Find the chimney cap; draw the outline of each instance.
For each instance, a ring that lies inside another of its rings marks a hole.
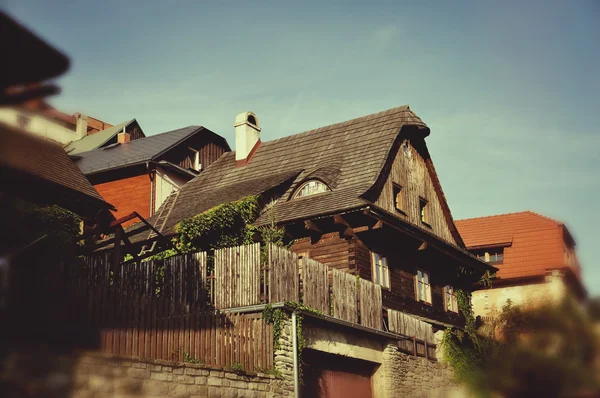
[[[254,112],[248,111],[249,112],[244,112],[237,115],[235,119],[234,127],[237,127],[244,124],[247,124],[254,128],[258,131],[262,131],[259,123],[258,118]]]

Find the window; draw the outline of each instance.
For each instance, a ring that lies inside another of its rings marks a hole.
[[[485,262],[492,264],[503,264],[503,249],[505,249],[501,247],[499,248],[494,248],[475,251],[473,253],[476,257]]]
[[[316,180],[312,180],[303,184],[295,193],[294,198],[299,198],[308,196],[324,192],[330,191],[329,187],[321,181]]]
[[[453,287],[449,285],[448,285],[444,287],[444,292],[445,310],[449,312],[453,312],[458,313],[458,307],[456,295]]]
[[[200,153],[196,151],[194,155],[194,170],[199,171],[201,170],[200,155]]]
[[[395,203],[395,209],[401,212],[404,213],[404,194],[401,186],[397,185],[398,184],[393,184],[393,196]]]
[[[430,304],[432,303],[431,296],[431,288],[429,278],[429,274],[426,272],[421,270],[417,270],[417,275],[415,276],[416,288],[416,297],[417,301],[421,301]]]
[[[380,285],[384,288],[390,288],[389,271],[387,257],[381,256],[376,253],[372,253],[372,272],[373,276],[372,279],[374,283]]]
[[[429,224],[429,214],[428,216],[429,211],[428,206],[428,202],[424,199],[423,198],[419,198],[419,210],[420,214],[421,222],[425,224]]]

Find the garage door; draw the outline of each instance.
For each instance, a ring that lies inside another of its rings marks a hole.
[[[307,398],[311,397],[320,398],[348,398],[361,397],[369,398],[373,396],[372,389],[372,376],[375,370],[375,365],[369,362],[341,356],[322,353],[311,350],[305,350],[303,353],[303,360],[305,364],[303,367],[303,375],[304,385],[302,389],[302,396]]]

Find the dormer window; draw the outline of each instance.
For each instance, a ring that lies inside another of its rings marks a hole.
[[[298,189],[293,197],[295,198],[299,198],[314,195],[320,193],[326,192],[331,190],[327,185],[322,182],[318,180],[310,180],[301,185]]]

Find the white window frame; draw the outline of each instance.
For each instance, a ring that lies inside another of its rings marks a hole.
[[[431,290],[430,277],[429,273],[421,269],[417,269],[417,273],[415,276],[415,290],[416,300],[422,302],[432,305]]]
[[[388,261],[387,257],[374,252],[371,253],[372,271],[372,282],[386,289],[390,289],[390,279]]]
[[[331,191],[328,185],[321,181],[317,179],[311,179],[301,184],[299,188],[295,191],[293,197],[294,199],[298,198],[302,198],[319,194]],[[302,191],[307,187],[311,187],[309,186],[313,183],[315,188],[319,187],[321,189],[301,195]]]
[[[458,308],[458,304],[456,296],[456,292],[452,285],[446,285],[444,288],[444,305],[445,311],[450,312],[458,313],[459,312]]]

